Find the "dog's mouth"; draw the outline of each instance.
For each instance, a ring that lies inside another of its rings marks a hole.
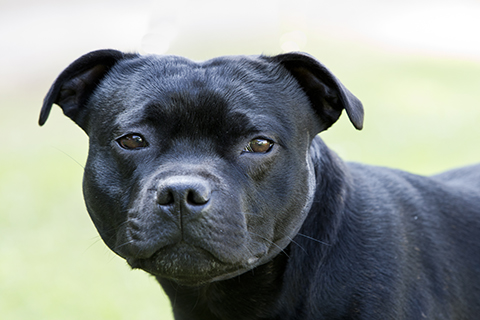
[[[251,257],[245,261],[241,261],[233,263],[229,263],[221,261],[209,252],[203,249],[183,242],[163,247],[150,257],[141,259],[135,258],[128,258],[127,261],[130,266],[135,269],[141,269],[157,277],[167,278],[183,285],[194,286],[216,281],[228,279],[245,272],[254,268],[259,260],[259,257]]]

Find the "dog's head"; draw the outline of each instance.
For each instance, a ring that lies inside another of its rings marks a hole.
[[[271,57],[259,56],[220,57],[200,64],[180,57],[127,54],[112,50],[102,50],[87,54],[74,62],[59,76],[46,96],[40,118],[41,126],[46,120],[53,103],[58,104],[68,116],[86,132],[90,139],[89,153],[84,176],[84,194],[88,212],[106,244],[133,267],[141,268],[157,276],[169,278],[184,284],[196,284],[229,278],[242,273],[270,260],[287,246],[298,231],[309,211],[314,197],[316,179],[309,148],[314,135],[331,126],[345,109],[355,128],[362,129],[363,109],[361,103],[319,62],[307,55],[294,53]]]

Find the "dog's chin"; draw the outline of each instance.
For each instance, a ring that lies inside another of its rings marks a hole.
[[[164,247],[155,253],[152,257],[145,259],[130,258],[126,260],[133,269],[141,269],[157,277],[164,278],[174,281],[181,285],[190,286],[197,286],[216,281],[226,280],[241,274],[250,270],[257,266],[259,261],[258,257],[251,257],[245,261],[227,262],[221,261],[205,250],[201,249],[185,244],[175,244],[177,245]]]

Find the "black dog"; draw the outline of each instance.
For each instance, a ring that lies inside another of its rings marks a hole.
[[[91,52],[72,63],[56,80],[45,99],[39,123],[43,125],[54,102],[89,135],[90,146],[84,179],[84,195],[88,211],[104,242],[134,268],[140,268],[154,275],[170,297],[176,319],[200,320],[231,319],[367,319],[415,320],[420,319],[480,319],[480,164],[432,177],[422,177],[400,171],[342,162],[316,135],[331,126],[345,109],[354,126],[361,130],[363,122],[363,105],[318,61],[304,54],[285,54],[272,57],[258,56],[223,57],[200,63],[178,57],[129,54],[111,50]]]

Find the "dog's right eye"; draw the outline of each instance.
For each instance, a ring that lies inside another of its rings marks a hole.
[[[271,150],[274,144],[272,141],[265,139],[261,138],[257,138],[252,140],[251,140],[243,150],[243,152],[250,153],[266,153]]]
[[[141,135],[137,134],[129,134],[124,136],[123,136],[116,140],[119,145],[123,148],[129,150],[136,150],[138,149],[147,147],[148,145],[146,141]]]

